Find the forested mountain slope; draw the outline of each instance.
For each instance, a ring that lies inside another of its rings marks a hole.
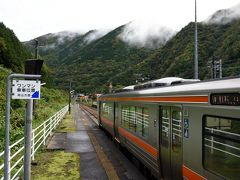
[[[4,130],[5,126],[4,123],[5,119],[6,101],[6,84],[8,75],[12,73],[24,73],[24,61],[27,59],[32,58],[31,52],[27,50],[18,39],[12,30],[8,28],[2,23],[0,23],[0,153],[3,149],[4,143]],[[41,98],[38,102],[35,117],[34,115],[33,126],[35,127],[44,121],[59,110],[64,106],[67,105],[68,95],[65,91],[48,88],[46,86],[51,86],[51,82],[49,76],[49,70],[46,65],[42,69],[42,73],[43,77],[41,81],[46,82],[46,83],[45,87],[41,87]],[[11,115],[10,138],[11,144],[17,140],[23,137],[24,131],[24,121],[26,101],[24,100],[11,100]]]
[[[170,76],[176,76],[184,78],[193,78],[194,72],[194,23],[189,23],[167,41],[156,48],[135,46],[124,41],[121,36],[125,29],[126,25],[121,26],[100,37],[96,38],[91,41],[87,41],[88,37],[96,32],[95,30],[74,37],[68,41],[62,41],[61,46],[57,46],[50,51],[42,54],[43,58],[47,58],[47,63],[55,70],[55,82],[58,87],[65,88],[69,86],[71,80],[74,89],[81,92],[106,92],[110,81],[116,87],[124,86],[133,84],[142,79],[147,80]],[[240,14],[230,9],[225,10],[220,10],[215,13],[207,20],[198,24],[198,44],[199,76],[200,79],[209,79],[212,75],[212,61],[222,59],[223,77],[239,75],[240,67],[240,22],[239,17],[235,14]],[[130,35],[133,32],[129,31]]]
[[[13,31],[6,27],[4,24],[0,22],[0,64],[3,64],[5,67],[10,68],[14,71],[17,72],[22,72],[23,70],[23,60],[25,60],[31,57],[31,53],[20,43]]]

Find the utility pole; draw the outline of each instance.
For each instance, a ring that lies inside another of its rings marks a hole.
[[[214,76],[216,75],[215,68],[215,58],[213,56],[212,61],[212,66],[211,64],[212,68],[212,79],[213,79],[217,78]]]
[[[195,46],[195,52],[194,67],[194,79],[198,79],[198,40],[197,25],[197,0],[195,0],[195,44],[194,42]]]
[[[222,78],[222,60],[220,58],[219,63],[219,78]]]
[[[34,39],[35,41],[35,59],[39,58],[38,57],[38,49],[39,43],[38,39]]]
[[[69,83],[69,114],[71,114],[71,80]]]
[[[38,51],[39,43],[38,39],[34,39],[35,43],[35,57],[36,61],[38,58]],[[32,108],[33,114],[34,117],[36,115],[37,101],[35,100],[33,100]]]

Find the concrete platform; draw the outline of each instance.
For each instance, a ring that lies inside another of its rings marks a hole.
[[[65,149],[66,137],[66,133],[54,133],[52,137],[47,146],[47,150],[61,150]]]
[[[80,109],[78,105],[74,105],[72,109],[73,116],[75,120],[76,128],[76,132],[59,133],[55,133],[52,138],[47,147],[47,149],[54,150],[64,149],[65,152],[78,153],[80,156],[80,179],[85,180],[105,180],[110,179],[119,180],[117,179],[126,180],[145,180],[146,178],[139,171],[122,153],[106,135],[103,131],[99,129],[96,123],[96,118],[94,121],[92,120],[93,116],[89,117],[88,113],[81,109]]]
[[[94,150],[94,149],[91,142],[89,137],[86,131],[76,131],[78,132],[67,133],[66,139],[66,143],[65,150],[67,152],[73,152],[80,153],[89,152],[93,152]]]

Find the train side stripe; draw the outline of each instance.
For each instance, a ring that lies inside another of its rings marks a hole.
[[[139,146],[139,147],[143,149],[154,157],[157,158],[158,152],[157,154],[157,149],[144,142],[144,141],[133,135],[124,129],[120,127],[118,127],[119,132],[123,135],[125,136],[129,139],[134,143]]]
[[[208,96],[173,96],[169,97],[126,97],[112,98],[113,97],[106,98],[98,98],[101,100],[106,101],[110,100],[111,101],[144,101],[149,102],[147,101],[156,102],[183,102],[188,103],[186,102],[193,103],[208,103]]]
[[[112,122],[109,120],[105,118],[101,117],[101,120],[108,125],[112,127],[113,127],[113,122]]]
[[[207,179],[197,173],[190,169],[184,165],[183,164],[182,169],[183,177],[187,179],[188,180],[205,180]]]

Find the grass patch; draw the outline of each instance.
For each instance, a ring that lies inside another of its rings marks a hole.
[[[38,162],[36,166],[32,166],[32,179],[41,180],[47,180],[45,179],[53,180],[57,179],[60,180],[80,179],[80,159],[79,154],[75,153],[66,153],[63,151],[47,151],[38,155],[36,161]]]
[[[72,132],[76,131],[76,126],[75,121],[72,116],[72,114],[67,114],[65,118],[63,120],[60,125],[55,131],[55,132],[59,133],[63,132],[61,133],[68,132]]]
[[[67,153],[62,150],[57,150],[51,151],[43,150],[37,154],[36,159],[37,165],[32,166],[32,179],[41,180],[47,180],[45,179],[54,180],[71,180],[80,179],[80,158],[79,154],[75,153]],[[64,133],[76,131],[76,128],[74,119],[72,115],[73,114],[67,114],[63,120],[62,121],[60,125],[55,131],[56,132]]]

